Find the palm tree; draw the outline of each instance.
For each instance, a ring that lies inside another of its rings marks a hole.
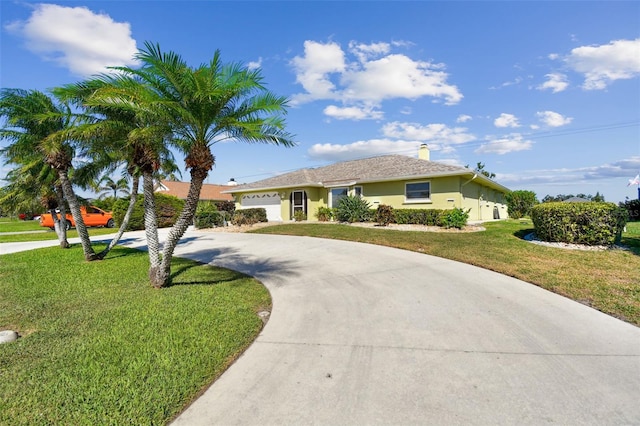
[[[108,101],[115,94],[121,94],[128,91],[134,93],[142,87],[139,82],[120,75],[109,75],[105,74],[89,80],[54,89],[54,93],[63,99],[68,100],[84,108],[90,116],[85,117],[85,123],[75,128],[76,138],[85,142],[87,149],[86,154],[93,159],[91,169],[82,169],[87,172],[84,181],[89,182],[99,171],[106,170],[110,173],[122,165],[132,179],[131,194],[127,211],[116,235],[105,249],[97,255],[100,259],[104,258],[120,239],[127,226],[137,199],[140,175],[142,176],[145,195],[145,226],[151,266],[160,265],[159,244],[153,185],[154,174],[159,172],[172,173],[178,169],[166,141],[171,133],[166,124],[153,122],[148,114],[133,108],[128,104],[121,105]]]
[[[142,65],[139,69],[120,67],[113,68],[136,84],[121,87],[119,94],[112,92],[101,100],[114,104],[135,109],[138,115],[150,117],[153,123],[163,122],[169,125],[173,133],[171,141],[185,156],[185,164],[191,175],[190,186],[183,210],[169,234],[164,246],[160,265],[151,265],[149,274],[153,287],[163,287],[170,284],[170,270],[173,253],[178,242],[193,220],[202,185],[215,162],[211,145],[226,139],[230,139],[252,143],[267,143],[285,146],[294,146],[293,136],[285,131],[285,122],[283,117],[286,112],[287,100],[268,91],[262,83],[263,79],[259,70],[251,70],[240,64],[223,64],[218,50],[209,63],[191,69],[178,54],[171,52],[163,53],[158,45],[145,42],[145,47],[135,56]],[[148,194],[145,186],[145,202]]]
[[[10,206],[12,210],[32,211],[41,210],[43,205],[52,216],[61,248],[71,247],[67,240],[66,211],[63,194],[55,172],[50,166],[42,163],[39,159],[35,158],[30,160],[25,159],[15,168],[9,171],[5,179],[8,183],[0,197],[0,205]],[[60,213],[59,217],[56,208]]]
[[[0,132],[0,137],[12,141],[10,145],[4,149],[3,153],[10,163],[18,163],[24,158],[31,158],[37,153],[45,164],[49,165],[56,171],[58,180],[73,216],[86,260],[95,260],[96,256],[91,245],[87,229],[81,216],[79,203],[74,191],[69,175],[75,153],[73,143],[69,138],[69,131],[75,124],[72,119],[74,115],[68,105],[55,103],[49,96],[39,91],[33,90],[29,91],[20,89],[3,89],[0,93],[0,115],[5,118],[6,126]]]
[[[126,176],[124,176],[119,179],[115,181],[108,175],[104,175],[95,185],[96,192],[99,192],[98,198],[101,198],[111,196],[117,200],[119,191],[123,196],[129,196],[129,184],[128,180]]]

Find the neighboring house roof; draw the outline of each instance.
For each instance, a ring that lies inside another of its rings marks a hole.
[[[175,196],[181,199],[186,199],[190,183],[188,182],[183,182],[163,180],[156,184],[156,192],[162,193]],[[210,184],[203,184],[200,193],[200,200],[224,201],[225,200],[232,201],[233,197],[230,194],[221,192],[231,188],[233,186]]]
[[[486,185],[508,193],[509,189],[468,168],[456,166],[400,155],[388,155],[342,162],[318,168],[302,169],[252,183],[236,186],[224,191],[230,193],[259,190],[270,190],[284,188],[305,187],[328,187],[349,186],[363,183],[439,177],[447,176],[466,175],[471,179],[474,175]]]

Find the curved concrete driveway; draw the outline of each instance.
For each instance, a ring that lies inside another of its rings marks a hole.
[[[254,275],[270,289],[274,305],[271,318],[253,345],[196,401],[174,421],[174,425],[283,424],[602,424],[640,424],[640,329],[524,282],[468,265],[416,253],[364,244],[299,237],[214,233],[188,231],[175,254]],[[125,242],[133,247],[145,244],[132,233]]]
[[[273,314],[260,336],[238,361],[175,421],[175,425],[248,424],[538,424],[640,424],[640,329],[524,282],[468,265],[416,253],[370,245],[312,238],[245,234],[191,233],[175,254],[245,272],[261,280],[272,291]]]

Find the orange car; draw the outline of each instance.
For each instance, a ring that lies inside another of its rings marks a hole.
[[[81,206],[81,212],[84,223],[88,227],[103,227],[112,228],[115,224],[111,212],[106,212],[94,206]],[[40,226],[47,227],[54,229],[54,222],[50,213],[40,215]],[[65,224],[66,223],[67,230],[75,226],[75,222],[71,214],[67,212]]]

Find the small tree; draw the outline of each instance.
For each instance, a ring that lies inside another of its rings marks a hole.
[[[485,170],[485,166],[483,162],[478,162],[475,171],[490,179],[493,179],[496,175],[495,173]]]
[[[511,192],[506,195],[506,199],[508,207],[508,213],[511,218],[518,219],[526,216],[530,216],[531,208],[539,203],[535,192],[526,190],[517,190]]]

